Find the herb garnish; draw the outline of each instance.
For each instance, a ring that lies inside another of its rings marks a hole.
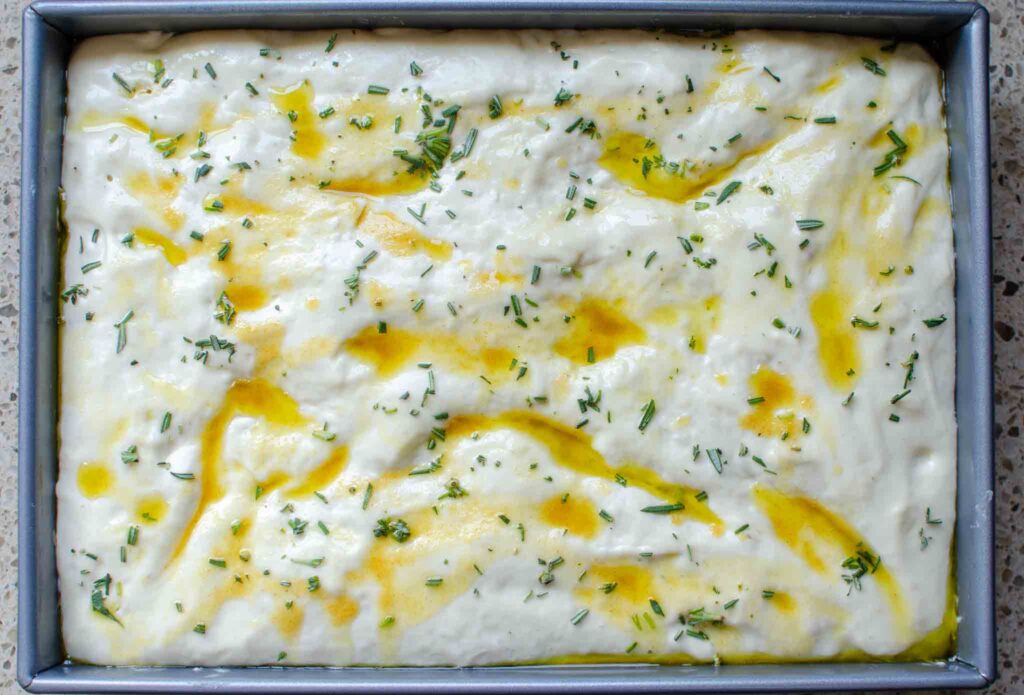
[[[846,574],[842,575],[843,580],[849,585],[848,595],[854,589],[861,590],[862,586],[861,582],[861,578],[869,573],[874,574],[881,564],[881,558],[864,549],[859,549],[856,554],[847,558],[843,561],[842,566],[845,569],[851,570],[850,574]]]
[[[883,163],[873,168],[874,176],[879,176],[892,168],[901,164],[903,155],[908,151],[908,146],[897,133],[893,129],[889,129],[886,134],[894,144],[894,148],[885,154]]]
[[[493,95],[489,101],[489,106],[488,111],[490,119],[496,119],[502,115],[503,111],[503,106],[499,95]]]
[[[373,535],[378,538],[385,538],[389,536],[400,543],[404,543],[412,534],[410,528],[404,520],[398,519],[383,518],[377,520],[376,526],[373,530]]]
[[[642,512],[656,514],[668,514],[685,509],[684,503],[674,503],[672,504],[665,504],[648,506],[641,509]]]
[[[642,432],[648,427],[654,416],[656,411],[656,404],[654,399],[651,399],[644,407],[642,417],[638,427],[641,432]]]
[[[716,199],[716,206],[721,204],[742,186],[742,182],[738,181],[730,181]]]
[[[130,309],[114,326],[118,329],[116,348],[116,353],[121,353],[127,343],[126,323],[134,317],[134,311]]]
[[[866,70],[878,76],[886,76],[886,71],[873,59],[866,57],[861,57],[861,60]]]

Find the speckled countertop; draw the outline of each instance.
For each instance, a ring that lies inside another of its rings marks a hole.
[[[1024,0],[986,0],[992,19],[991,78],[995,331],[997,526],[997,607],[1000,680],[986,692],[1002,695],[1024,693],[1024,541],[1024,510],[1020,504],[1024,486],[1024,353],[1024,306],[1017,296],[1024,284],[1024,235],[1017,230],[1024,210],[1024,54]],[[19,276],[18,209],[20,193],[21,12],[29,0],[0,0],[0,263],[0,524],[0,695],[21,691],[15,682],[17,577],[16,510],[17,486],[17,345],[19,325]]]

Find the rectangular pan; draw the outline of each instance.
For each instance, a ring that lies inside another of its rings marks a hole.
[[[981,688],[995,680],[992,345],[988,82],[988,13],[979,3],[924,0],[404,0],[296,0],[245,1],[39,0],[25,11],[23,23],[23,141],[21,220],[21,308],[19,450],[19,553],[18,682],[30,692],[232,692],[328,693],[543,692],[587,693],[772,691],[780,692],[869,689]],[[575,666],[451,668],[108,668],[65,663],[61,644],[54,542],[55,517],[58,275],[57,190],[60,180],[66,65],[74,42],[91,35],[154,30],[175,32],[236,28],[314,29],[379,26],[509,28],[657,28],[669,30],[788,29],[866,35],[917,41],[930,47],[945,71],[956,262],[956,410],[959,428],[956,563],[960,620],[957,654],[946,663],[806,664],[701,666]]]

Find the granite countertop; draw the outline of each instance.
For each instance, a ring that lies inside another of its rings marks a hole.
[[[986,692],[1002,695],[1024,692],[1024,545],[1019,539],[1024,527],[1024,513],[1020,500],[1024,486],[1024,355],[1019,347],[1024,339],[1024,306],[1015,298],[1024,283],[1024,235],[1016,233],[1014,220],[1022,215],[1024,188],[1024,59],[1024,0],[986,0],[991,16],[991,87],[995,329],[997,609],[1000,679]],[[0,593],[0,695],[20,691],[15,680],[17,591],[17,347],[19,324],[19,274],[18,209],[20,193],[21,12],[28,0],[0,0],[0,221],[0,443],[4,452],[0,459]]]

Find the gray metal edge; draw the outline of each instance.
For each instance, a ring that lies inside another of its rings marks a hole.
[[[957,543],[960,551],[970,550],[978,566],[973,574],[972,594],[960,609],[973,615],[971,643],[963,645],[973,651],[971,663],[989,683],[997,678],[995,608],[995,523],[993,411],[993,335],[991,219],[989,84],[988,74],[989,18],[986,10],[979,6],[964,31],[970,34],[967,59],[971,78],[964,101],[973,112],[967,115],[966,150],[962,155],[967,164],[968,181],[969,225],[977,245],[974,271],[982,281],[969,285],[969,299],[960,290],[958,278],[958,328],[969,331],[969,341],[977,357],[966,366],[974,383],[973,398],[967,410],[974,419],[970,423],[974,440],[972,456],[959,464],[971,463],[971,482],[980,498],[988,501],[987,508],[981,503],[973,509],[975,518],[969,529],[963,524],[958,525]],[[958,506],[958,517],[965,510]],[[967,298],[966,308],[959,302]]]
[[[61,160],[61,126],[67,39],[46,23],[34,10],[28,9],[23,16],[23,122],[21,226],[21,330],[19,348],[19,486],[18,499],[19,585],[17,675],[18,683],[28,686],[38,671],[61,660],[59,637],[55,558],[52,533],[55,519],[56,434],[55,430],[56,374],[55,335],[56,265],[47,261],[56,257],[55,221]]]
[[[425,695],[439,692],[492,694],[502,692],[592,694],[632,693],[817,692],[844,690],[979,688],[988,683],[974,669],[957,664],[949,666],[918,664],[814,664],[793,673],[777,674],[772,665],[716,667],[711,666],[670,668],[651,666],[603,667],[508,667],[465,669],[340,669],[304,668],[194,669],[187,668],[119,669],[96,667],[60,667],[42,672],[33,683],[32,692],[186,693],[198,690],[241,694],[283,692],[316,695],[331,693],[400,693],[404,695]]]
[[[974,111],[969,134],[970,226],[974,233],[990,237],[988,121],[988,14],[979,4],[920,1],[831,2],[819,0],[782,0],[722,2],[584,0],[554,4],[540,1],[432,0],[381,2],[374,0],[325,0],[248,2],[232,0],[151,2],[107,0],[42,0],[27,9],[24,17],[23,78],[22,226],[19,439],[19,571],[18,682],[31,692],[187,692],[199,689],[229,692],[284,691],[300,693],[347,692],[393,692],[420,693],[428,691],[495,692],[506,690],[587,692],[742,691],[792,692],[844,688],[981,688],[995,679],[994,522],[990,506],[987,522],[972,526],[972,548],[958,543],[958,554],[970,552],[975,563],[987,568],[970,609],[972,618],[979,622],[973,660],[944,666],[921,664],[809,664],[781,676],[774,666],[684,667],[599,667],[452,669],[193,669],[189,668],[121,669],[59,664],[45,669],[39,661],[36,581],[38,529],[35,523],[37,491],[35,483],[38,358],[37,247],[42,103],[37,85],[43,74],[40,43],[45,40],[46,24],[58,25],[65,18],[119,15],[155,18],[178,11],[197,15],[196,20],[258,12],[269,16],[336,10],[401,14],[460,12],[601,12],[607,10],[695,12],[712,14],[745,13],[913,16],[933,12],[946,17],[963,18],[970,33],[970,98]],[[985,283],[985,293],[971,295],[971,340],[975,350],[990,359],[971,363],[977,386],[972,403],[978,410],[980,430],[973,463],[979,464],[975,482],[992,490],[991,251],[988,242],[978,261]]]
[[[35,607],[37,599],[33,572],[36,564],[35,547],[36,526],[28,520],[34,506],[35,488],[33,473],[35,459],[34,442],[34,415],[29,404],[34,403],[35,347],[35,244],[25,243],[35,227],[34,204],[37,175],[34,146],[38,128],[38,95],[29,85],[30,76],[38,75],[39,67],[29,46],[39,40],[35,35],[36,23],[42,21],[34,10],[28,9],[23,17],[22,159],[21,164],[22,192],[20,212],[21,228],[20,269],[20,314],[22,318],[19,339],[19,411],[18,454],[19,458],[18,519],[19,566],[18,573],[17,681],[23,688],[30,688],[36,673],[34,638]]]
[[[23,17],[22,175],[20,272],[19,413],[18,453],[19,457],[18,516],[19,567],[18,572],[18,615],[17,680],[24,687],[29,688],[38,670],[37,629],[36,621],[38,596],[35,573],[37,565],[36,545],[38,529],[35,522],[36,496],[35,464],[36,460],[36,434],[37,314],[37,261],[35,237],[39,173],[37,154],[40,134],[41,92],[34,88],[43,75],[38,45],[43,41],[44,21],[30,8]]]
[[[82,35],[152,28],[155,20],[171,30],[195,30],[200,21],[216,22],[218,27],[268,27],[281,20],[303,24],[302,28],[318,28],[340,20],[351,26],[414,24],[439,27],[446,18],[476,26],[492,26],[527,15],[538,20],[538,26],[556,16],[563,25],[568,17],[574,25],[598,27],[622,19],[649,18],[653,26],[670,19],[674,22],[709,18],[722,27],[749,25],[749,16],[761,17],[773,22],[799,18],[806,29],[846,33],[853,31],[841,24],[824,29],[813,26],[822,19],[842,17],[885,20],[889,28],[859,32],[885,36],[905,30],[904,21],[933,22],[927,31],[932,39],[940,28],[949,31],[970,21],[973,3],[938,0],[656,0],[301,0],[226,0],[149,2],[142,0],[39,0],[33,6],[59,29]]]
[[[54,17],[125,15],[162,17],[182,11],[197,15],[223,15],[254,12],[271,15],[325,11],[355,11],[397,13],[433,13],[474,12],[486,14],[518,12],[570,13],[580,11],[615,11],[641,15],[653,11],[681,11],[691,13],[711,13],[719,15],[755,13],[847,15],[852,16],[952,16],[970,19],[981,5],[974,2],[949,2],[945,0],[774,0],[676,0],[303,0],[299,2],[287,0],[169,0],[158,2],[143,0],[36,0],[32,5],[40,15]]]

